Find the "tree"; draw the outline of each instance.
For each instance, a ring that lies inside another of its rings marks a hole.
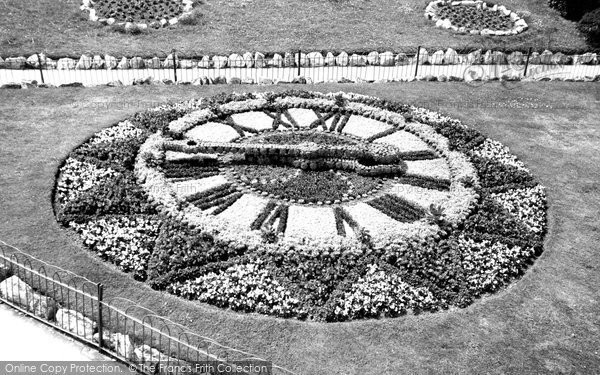
[[[548,4],[553,8],[559,11],[563,17],[575,21],[577,21],[581,19],[583,15],[592,10],[600,7],[600,0],[548,0]]]
[[[586,37],[587,42],[594,47],[600,47],[600,7],[594,10],[585,14],[581,19],[578,24],[578,28]]]

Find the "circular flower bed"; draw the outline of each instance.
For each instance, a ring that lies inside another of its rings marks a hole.
[[[407,312],[465,306],[483,294],[493,292],[523,273],[529,263],[542,251],[546,204],[544,192],[524,166],[503,146],[456,121],[427,110],[353,94],[326,94],[290,91],[282,93],[232,94],[161,107],[140,113],[99,133],[71,153],[60,170],[55,192],[55,207],[58,221],[80,233],[86,245],[100,256],[153,287],[188,298],[240,311],[327,321],[401,315]]]
[[[141,28],[153,27],[156,28],[177,23],[181,18],[191,13],[193,0],[83,0],[81,9],[89,12],[89,16],[90,20],[99,22],[110,25],[114,24],[123,25],[136,25]]]
[[[497,5],[492,5],[480,0],[450,1],[439,0],[429,3],[424,14],[427,18],[436,22],[436,26],[464,33],[487,35],[496,35],[500,36],[509,35],[514,35],[525,31],[528,27],[527,23],[519,16],[505,7]]]

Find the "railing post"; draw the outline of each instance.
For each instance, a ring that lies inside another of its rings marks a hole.
[[[41,83],[43,84],[45,83],[44,78],[42,66],[42,61],[39,54],[37,52],[36,54],[38,62],[38,67],[41,79]]]
[[[419,63],[420,57],[420,52],[421,46],[419,46],[417,52],[416,60],[415,75],[415,79],[417,78],[418,72]]]
[[[176,51],[174,50],[172,50],[172,59],[173,63],[174,77],[174,83],[178,82],[177,81],[177,66],[176,55]]]
[[[530,58],[532,51],[532,47],[529,47],[528,53],[527,57],[526,62],[524,73],[524,77],[528,76],[527,75],[528,67],[530,59]]]
[[[103,348],[103,313],[102,309],[103,303],[103,284],[99,283],[97,284],[98,310],[98,323],[97,321],[98,333],[99,337],[98,342],[99,348]]]
[[[302,76],[301,75],[301,50],[298,50],[298,77]]]

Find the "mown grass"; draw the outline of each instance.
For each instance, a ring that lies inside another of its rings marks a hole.
[[[0,91],[0,238],[42,258],[105,284],[107,298],[126,296],[204,335],[268,358],[301,374],[494,374],[597,373],[600,368],[600,261],[598,257],[600,196],[600,136],[597,119],[600,113],[600,88],[597,84],[549,83],[525,84],[508,90],[492,82],[476,89],[460,83],[369,85],[321,85],[308,88],[326,92],[344,90],[374,95],[403,102],[420,104],[452,115],[507,145],[520,157],[547,188],[550,203],[549,232],[544,253],[520,280],[496,295],[482,299],[465,309],[387,319],[328,324],[279,319],[253,314],[239,314],[154,291],[105,263],[81,246],[78,237],[58,226],[52,213],[51,194],[56,170],[65,155],[92,134],[139,110],[171,100],[181,100],[227,91],[240,90],[242,86],[172,87],[143,87]],[[252,87],[257,90],[273,89],[268,87]]]
[[[79,10],[80,0],[5,0],[0,2],[0,56],[45,52],[52,56],[78,56],[84,53],[108,53],[120,56],[142,55],[147,56],[166,54],[175,48],[182,55],[224,54],[247,51],[282,52],[294,50],[313,51],[318,50],[359,52],[377,50],[392,50],[396,52],[414,52],[419,45],[432,49],[444,49],[451,47],[460,50],[483,48],[522,50],[532,47],[540,51],[546,48],[567,52],[587,49],[585,41],[576,29],[576,24],[561,18],[557,12],[549,8],[546,0],[505,0],[501,2],[512,10],[525,13],[530,30],[517,36],[505,37],[487,37],[463,35],[435,28],[423,15],[429,0],[346,0],[342,1],[320,0],[206,0],[197,4],[195,23],[159,30],[152,30],[135,35],[124,34],[112,28],[88,21],[85,13]]]

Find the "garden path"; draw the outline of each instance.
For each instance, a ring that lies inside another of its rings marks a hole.
[[[53,329],[40,322],[25,316],[7,305],[0,303],[0,330],[3,338],[0,342],[0,361],[114,361],[101,354],[97,350],[57,332]],[[4,369],[0,369],[1,374]],[[123,370],[127,369],[126,365]]]

